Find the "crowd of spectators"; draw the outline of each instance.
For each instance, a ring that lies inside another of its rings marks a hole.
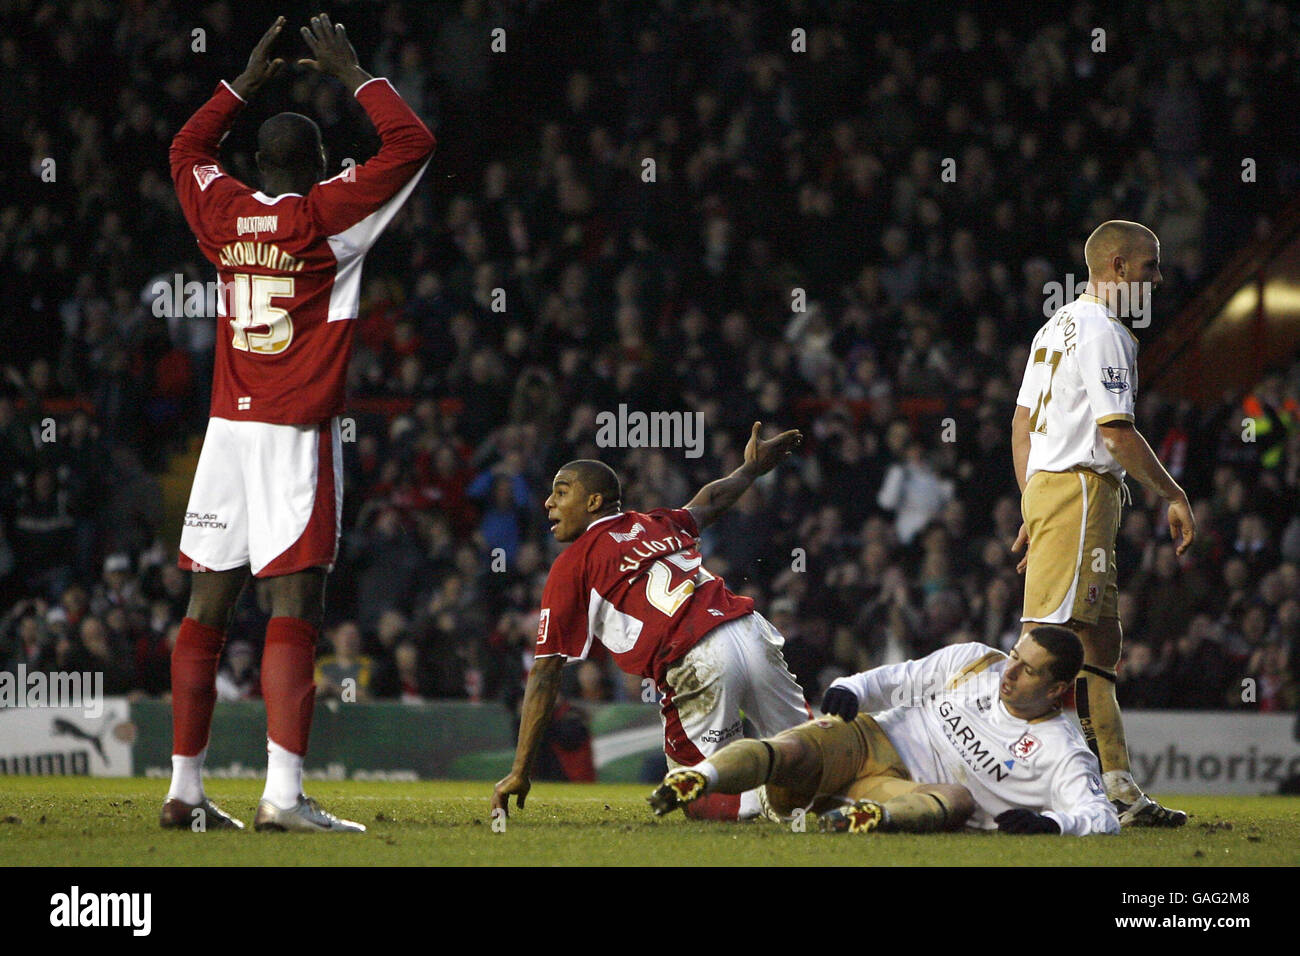
[[[1150,337],[1297,192],[1300,25],[1285,3],[1142,3],[1117,14],[1087,2],[1026,8],[1011,22],[975,6],[689,0],[642,4],[335,3],[365,66],[389,78],[439,136],[439,150],[421,186],[368,258],[351,380],[344,539],[329,589],[319,691],[385,699],[508,699],[517,694],[554,545],[541,509],[555,468],[570,458],[601,457],[621,472],[627,508],[681,506],[699,485],[736,467],[752,420],[805,430],[802,452],[758,485],[703,538],[708,567],[756,603],[787,637],[786,656],[812,700],[833,676],[971,638],[1007,648],[1018,632],[1021,585],[1009,547],[1020,521],[1009,443],[1014,398],[1050,284],[1083,273],[1082,239],[1105,218],[1143,220],[1161,236],[1164,274]],[[220,77],[233,77],[263,28],[225,1],[163,4],[74,0],[4,4],[2,173],[24,187],[0,205],[0,367],[0,665],[105,670],[107,691],[165,695],[169,653],[189,590],[162,518],[160,472],[205,422],[216,322],[174,313],[171,276],[199,284],[212,278],[184,224],[167,175],[167,143]],[[1120,536],[1121,615],[1128,643],[1119,695],[1126,706],[1283,709],[1295,706],[1300,646],[1300,363],[1274,355],[1275,375],[1208,408],[1167,400],[1144,384],[1137,422],[1193,500],[1202,540],[1176,558],[1158,504],[1137,487]],[[265,115],[296,108],[319,119],[334,167],[377,148],[360,110],[329,82],[293,73],[260,93],[222,146],[227,168],[251,182],[253,134]],[[596,414],[619,408],[703,412],[705,450],[597,447]],[[226,699],[257,695],[256,659],[266,613],[248,593],[230,631],[220,690]],[[640,687],[599,659],[569,670],[570,696],[586,701],[640,698]],[[1258,179],[1242,182],[1242,157],[1255,159]],[[1258,424],[1256,441],[1242,441],[1244,415]],[[501,26],[506,50],[493,53],[489,30]]]

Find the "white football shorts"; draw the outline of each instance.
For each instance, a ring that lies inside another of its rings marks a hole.
[[[782,651],[784,639],[772,624],[755,611],[726,622],[709,632],[666,672],[661,714],[665,732],[665,752],[671,767],[694,765],[743,735],[743,718],[748,718],[761,738],[770,737],[813,718],[799,683],[787,667]]]
[[[179,567],[192,571],[223,571],[250,565],[253,575],[264,577],[283,575],[314,567],[332,567],[336,558],[341,527],[343,483],[341,439],[338,417],[320,425],[288,425],[211,418],[209,423],[193,482],[180,543]]]

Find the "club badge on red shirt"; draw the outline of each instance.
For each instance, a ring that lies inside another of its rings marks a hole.
[[[201,191],[205,191],[208,186],[216,179],[224,175],[216,164],[210,164],[208,165],[195,165],[193,168],[193,173]]]

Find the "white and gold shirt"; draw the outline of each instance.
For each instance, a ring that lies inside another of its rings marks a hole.
[[[1098,425],[1118,420],[1133,422],[1137,384],[1137,339],[1095,296],[1085,295],[1058,310],[1034,337],[1016,404],[1030,409],[1030,447],[1026,479],[1038,471],[1063,472],[1079,466],[1123,479],[1124,470],[1105,447]]]
[[[951,645],[918,660],[880,667],[833,682],[857,694],[860,711],[871,713],[901,757],[912,781],[963,785],[970,790],[977,808],[966,826],[995,830],[995,816],[1018,807],[1044,814],[1059,823],[1063,835],[1118,833],[1121,827],[1113,805],[1106,798],[1096,757],[1088,749],[1081,731],[1061,712],[1029,721],[1013,716],[999,700],[999,685],[1009,657],[986,645],[973,642]]]

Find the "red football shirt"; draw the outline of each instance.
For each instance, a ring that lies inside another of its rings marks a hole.
[[[375,77],[355,92],[381,137],[382,147],[372,159],[313,186],[305,196],[290,193],[271,198],[226,174],[218,159],[218,147],[244,103],[224,81],[177,134],[169,151],[172,175],[183,212],[205,257],[217,267],[223,293],[218,298],[218,329],[210,416],[284,424],[316,424],[341,413],[364,257],[416,185],[435,147],[434,137],[385,79]]]
[[[665,672],[706,634],[721,623],[753,612],[753,600],[730,592],[722,581],[704,569],[698,548],[699,528],[687,509],[658,509],[645,513],[629,511],[597,520],[555,560],[544,588],[535,657],[562,655],[569,659],[586,659],[594,640],[605,646],[624,671],[661,682]]]

